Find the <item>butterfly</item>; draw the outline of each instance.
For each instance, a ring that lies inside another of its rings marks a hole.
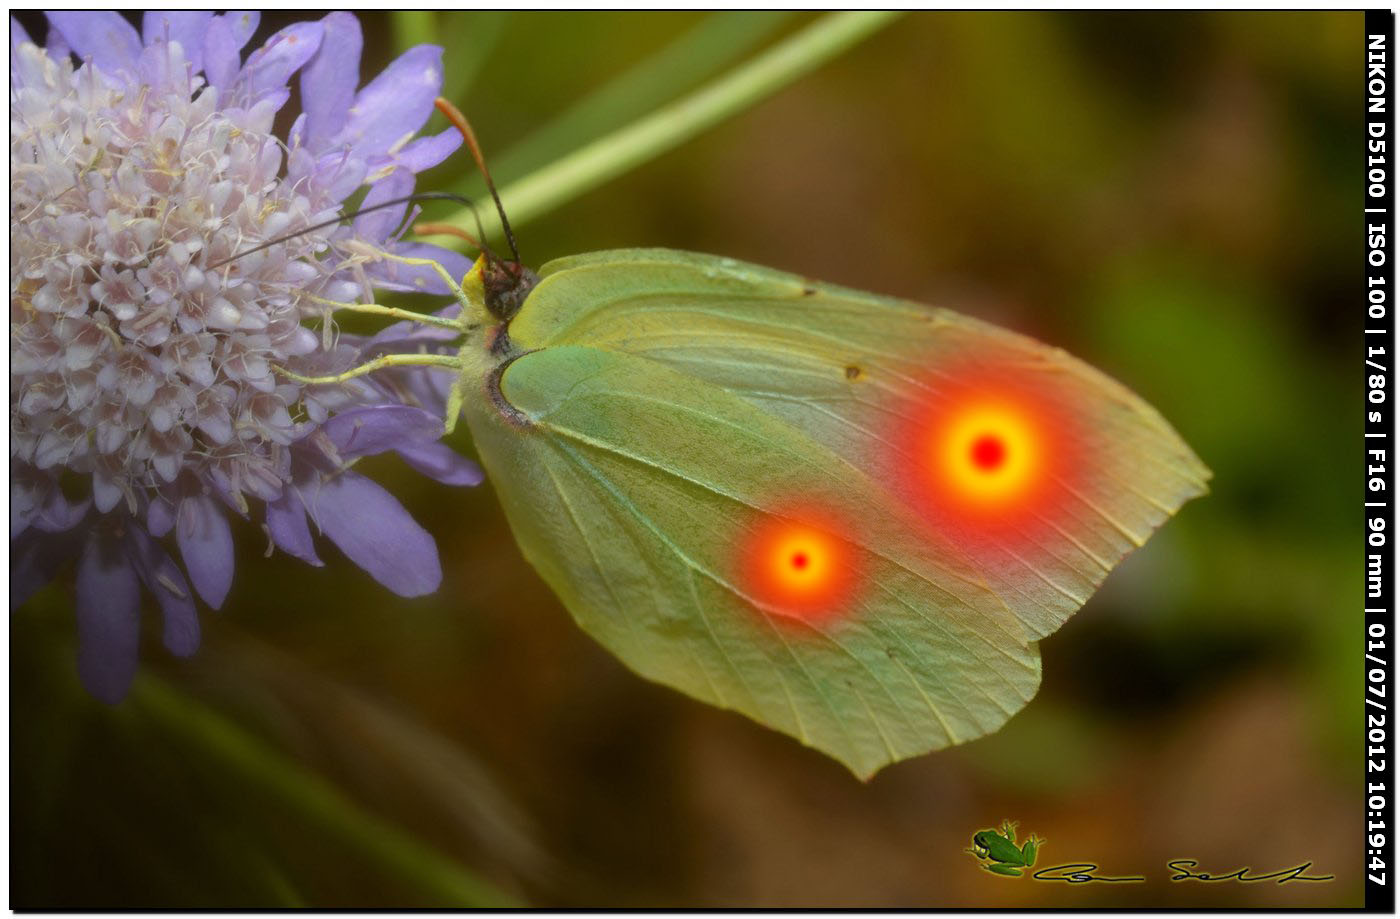
[[[993,732],[1034,696],[1040,677],[1036,644],[1080,608],[1114,565],[1187,500],[1204,492],[1208,471],[1163,419],[1130,391],[1059,350],[955,313],[856,292],[732,260],[657,248],[591,253],[548,263],[515,313],[483,335],[463,361],[463,414],[521,549],[584,629],[641,675],[794,736],[867,777],[886,764]],[[463,291],[484,303],[485,287],[469,275]]]
[[[1083,605],[1115,565],[1191,498],[1204,493],[1210,473],[1161,415],[1127,388],[1057,348],[951,311],[865,293],[726,258],[660,249],[622,249],[558,259],[534,273],[486,251],[460,283],[448,277],[462,306],[458,354],[401,357],[456,369],[447,423],[464,418],[521,550],[581,627],[638,674],[786,733],[867,778],[888,764],[994,732],[1034,696],[1041,676],[1037,644]]]

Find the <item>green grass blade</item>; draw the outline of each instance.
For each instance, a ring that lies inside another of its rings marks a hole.
[[[706,129],[756,103],[808,73],[892,21],[899,14],[886,11],[833,12],[691,94],[557,160],[507,186],[500,194],[513,225],[523,224],[673,148]],[[473,234],[477,231],[471,210],[464,207],[447,220]],[[481,208],[488,235],[498,235],[499,229],[494,212]]]
[[[233,769],[250,784],[280,800],[285,807],[364,854],[419,891],[456,907],[506,907],[519,905],[512,897],[432,848],[411,837],[396,826],[363,810],[328,782],[295,763],[212,708],[144,673],[135,681],[129,701],[145,715]]]
[[[464,106],[466,97],[480,72],[501,38],[510,16],[507,10],[483,10],[470,13],[458,12],[446,18],[447,30],[430,40],[444,46],[447,52],[444,57],[445,74],[442,95],[460,106]]]
[[[394,47],[400,52],[417,45],[435,43],[440,39],[436,11],[426,10],[397,10],[389,13]]]
[[[498,181],[515,179],[567,152],[644,115],[723,70],[771,36],[780,27],[794,16],[792,11],[739,11],[716,12],[655,54],[589,94],[564,113],[543,126],[492,161],[492,171]],[[485,192],[484,182],[473,174],[464,194],[474,198]]]

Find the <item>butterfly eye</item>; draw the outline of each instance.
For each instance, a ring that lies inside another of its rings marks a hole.
[[[856,579],[854,552],[851,546],[823,529],[784,520],[776,520],[765,524],[738,548],[745,589],[767,606],[782,614],[811,621],[829,618],[848,609]]]

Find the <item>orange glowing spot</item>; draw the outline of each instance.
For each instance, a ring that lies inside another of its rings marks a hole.
[[[1083,382],[1068,375],[1046,372],[1046,367],[1017,350],[978,352],[976,359],[949,357],[940,363],[931,356],[929,365],[938,367],[890,403],[880,443],[872,447],[869,460],[913,512],[928,524],[930,538],[947,538],[977,565],[1005,565],[1008,551],[1035,564],[1055,562],[1044,548],[1076,525],[1084,503],[1080,495],[1092,496],[1102,463],[1096,452],[1100,434],[1084,410]]]
[[[848,608],[856,581],[856,563],[852,547],[826,528],[780,519],[768,519],[738,549],[744,589],[765,606],[777,613],[811,621],[840,614]]]
[[[978,438],[972,445],[970,452],[971,459],[975,466],[985,471],[993,471],[1002,465],[1006,457],[1006,446],[1004,441],[991,433]]]
[[[1024,409],[1006,402],[977,402],[951,410],[945,419],[929,431],[928,473],[934,480],[931,485],[963,503],[984,508],[1003,507],[1025,497],[1043,476],[1045,443],[1036,423]]]

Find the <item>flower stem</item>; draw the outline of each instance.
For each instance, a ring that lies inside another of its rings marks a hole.
[[[706,129],[783,88],[892,21],[899,13],[884,11],[832,12],[745,64],[687,96],[581,148],[507,186],[500,194],[512,224],[521,224],[543,214],[687,140]],[[471,209],[462,209],[444,222],[474,230]],[[494,216],[482,209],[489,235],[499,232]]]
[[[456,907],[502,907],[518,905],[512,897],[386,821],[364,811],[327,782],[288,759],[216,711],[153,677],[143,674],[138,676],[129,699],[147,715],[233,769],[252,785],[277,798],[287,808],[390,869],[419,891]]]

